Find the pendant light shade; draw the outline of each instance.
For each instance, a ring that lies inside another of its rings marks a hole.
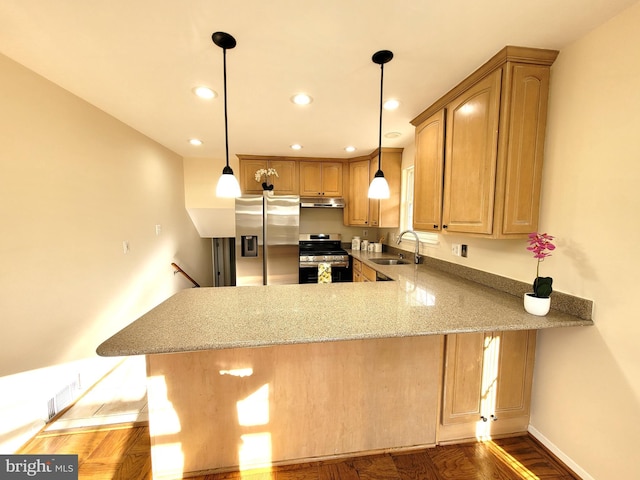
[[[383,50],[375,53],[372,57],[373,62],[380,65],[381,70],[380,85],[379,125],[378,160],[378,168],[368,190],[368,197],[374,199],[386,199],[390,197],[390,191],[388,183],[381,169],[381,157],[382,153],[381,149],[382,133],[383,94],[384,70],[384,64],[389,62],[393,57],[393,53],[387,50]]]
[[[227,49],[233,49],[236,45],[236,41],[234,37],[227,33],[223,32],[216,32],[212,34],[212,40],[214,44],[223,49],[223,73],[224,95],[224,109],[226,165],[223,169],[222,174],[217,184],[216,191],[216,196],[221,197],[239,197],[241,194],[240,187],[237,178],[234,176],[233,171],[229,165],[228,125],[227,114],[227,97],[226,64],[226,53]]]

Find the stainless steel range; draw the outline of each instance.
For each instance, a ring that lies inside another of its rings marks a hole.
[[[299,267],[299,283],[318,283],[318,270],[321,263],[329,264],[331,267],[331,276],[332,282],[348,282],[352,281],[352,272],[348,254],[342,247],[341,242],[341,234],[300,234],[299,247],[300,256]]]

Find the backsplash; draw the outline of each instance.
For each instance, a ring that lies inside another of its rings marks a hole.
[[[420,260],[426,267],[431,268],[473,281],[510,294],[519,297],[532,290],[531,285],[527,283],[453,263],[423,255]],[[592,320],[593,301],[569,295],[555,290],[552,295],[552,308],[573,315],[586,320]],[[384,244],[384,251],[392,255],[407,254],[406,251]]]

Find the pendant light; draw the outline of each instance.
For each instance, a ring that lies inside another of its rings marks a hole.
[[[233,49],[236,45],[236,41],[234,37],[227,33],[223,32],[216,32],[212,34],[212,40],[214,44],[223,49],[223,72],[224,94],[224,111],[225,133],[226,165],[223,169],[222,174],[217,184],[216,191],[216,196],[221,197],[240,197],[241,193],[239,184],[229,164],[228,126],[227,115],[226,60],[226,53],[227,49]]]
[[[388,184],[381,169],[381,160],[382,124],[383,102],[383,88],[384,64],[389,62],[393,57],[393,53],[387,50],[383,50],[375,53],[372,57],[373,62],[380,65],[381,70],[380,85],[380,102],[378,155],[378,168],[368,190],[368,197],[374,199],[386,199],[390,197],[390,192]]]

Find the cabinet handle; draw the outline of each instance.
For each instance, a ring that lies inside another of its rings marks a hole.
[[[480,416],[480,418],[483,422],[487,422],[488,419],[484,416]]]
[[[442,225],[444,226],[441,228],[446,229],[448,228],[448,225]]]
[[[492,422],[493,421],[497,421],[498,419],[499,418],[495,415],[491,415]]]
[[[438,227],[437,223],[436,225],[435,223],[433,226],[434,229],[437,229]]]

